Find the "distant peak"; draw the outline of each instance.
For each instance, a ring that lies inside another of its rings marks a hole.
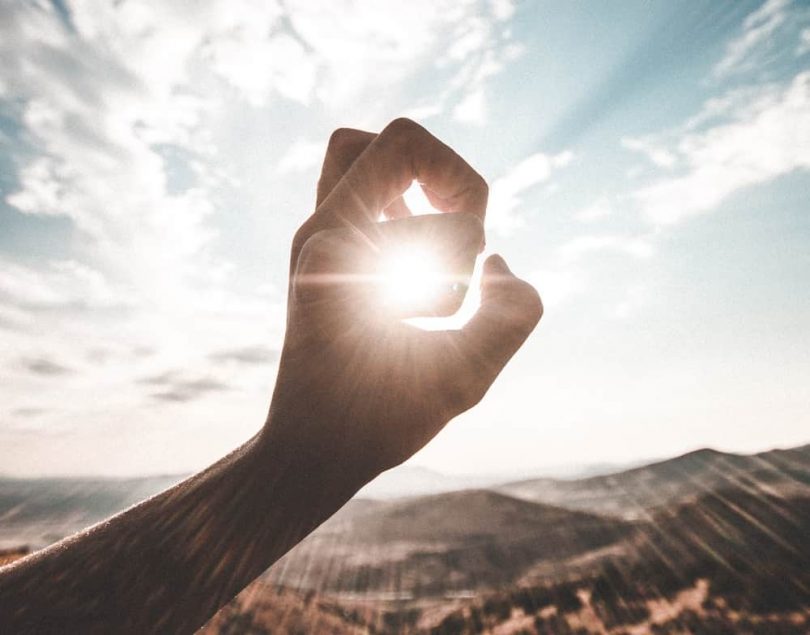
[[[724,455],[725,453],[715,449],[707,447],[688,452],[682,455],[682,457],[687,457],[692,456],[696,457],[711,456],[717,456]]]

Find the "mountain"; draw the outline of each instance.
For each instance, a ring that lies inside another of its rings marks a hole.
[[[343,518],[333,518],[273,567],[268,574],[270,580],[290,587],[328,590],[340,593],[382,595],[408,598],[414,596],[437,596],[512,583],[537,560],[556,561],[615,543],[632,532],[635,525],[624,521],[517,499],[487,490],[467,490],[391,503],[377,503]]]
[[[0,547],[26,544],[34,548],[40,548],[87,527],[137,503],[179,482],[183,476],[166,476],[121,479],[91,478],[53,478],[31,479],[0,478]]]
[[[280,587],[252,585],[250,594],[243,593],[222,609],[199,631],[197,635],[261,635],[271,633],[275,635],[302,635],[306,634],[331,635],[370,635],[370,631],[361,615],[355,611],[346,611],[339,605],[319,597],[314,593],[304,593]]]
[[[792,449],[770,451],[752,455],[725,453],[709,449],[697,450],[675,458],[616,473],[575,480],[565,480],[545,478],[520,481],[497,486],[495,490],[518,498],[629,519],[649,518],[650,510],[670,503],[688,500],[719,489],[740,487],[755,493],[769,494],[796,495],[810,492],[810,444]]]
[[[303,594],[286,589],[281,600],[266,579],[246,591],[203,631],[207,634],[317,632],[342,633],[397,633],[405,635],[542,634],[708,634],[802,635],[810,631],[810,523],[810,498],[754,494],[744,487],[731,487],[698,496],[688,502],[672,503],[650,511],[650,520],[623,525],[628,531],[604,548],[595,543],[590,551],[568,550],[551,540],[548,551],[525,556],[534,560],[534,573],[543,568],[542,576],[526,571],[512,582],[480,586],[475,592],[416,596],[389,591],[385,593],[336,593],[328,588]],[[523,506],[517,501],[477,492],[463,492],[456,495],[418,499],[399,505],[378,504],[345,521],[345,526],[365,527],[362,542],[380,545],[366,552],[369,559],[388,556],[386,571],[394,579],[404,573],[383,550],[384,544],[392,548],[404,538],[453,544],[469,535],[500,535],[510,549],[518,549],[523,531],[531,532],[537,519],[545,518],[545,530],[553,530],[557,522],[578,522],[592,518],[588,513],[568,516],[556,508]],[[426,560],[420,566],[434,574],[443,573]],[[310,554],[309,565],[319,562],[319,554]],[[548,534],[535,528],[538,543]],[[488,518],[484,512],[488,507],[497,518]],[[423,524],[414,513],[425,512]],[[235,623],[244,630],[226,630]],[[292,622],[300,631],[286,630]]]
[[[539,474],[525,469],[479,474],[449,474],[427,468],[405,464],[384,472],[358,492],[357,497],[382,500],[429,495],[466,489],[492,488],[494,486],[530,477],[537,478]],[[566,464],[546,468],[544,476],[549,476],[560,479],[574,479],[616,472],[645,463],[639,462],[629,465],[620,465],[608,463],[588,464]]]
[[[489,487],[519,477],[520,475],[507,476],[494,474],[474,475],[452,475],[418,466],[402,465],[384,472],[358,492],[357,497],[386,500],[391,499],[418,496],[422,496],[466,489]]]
[[[278,633],[374,634],[571,633],[712,633],[801,634],[810,630],[810,446],[747,456],[704,450],[620,472],[575,480],[541,479],[392,500],[353,499],[229,604],[206,627],[203,633],[223,635]],[[109,515],[171,485],[181,477],[158,477],[150,479],[0,479],[0,546],[40,546]],[[3,551],[12,559],[23,551]]]

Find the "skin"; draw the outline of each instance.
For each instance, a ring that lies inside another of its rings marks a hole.
[[[318,186],[316,210],[296,233],[291,250],[287,332],[267,422],[255,437],[205,471],[111,519],[0,570],[0,632],[7,633],[179,633],[196,631],[224,604],[345,503],[360,488],[383,471],[401,463],[431,440],[452,418],[479,402],[500,371],[529,335],[543,314],[537,291],[513,275],[501,257],[492,255],[484,264],[481,308],[461,331],[422,331],[377,313],[340,281],[358,245],[351,238],[335,241],[325,230],[352,227],[359,241],[383,209],[390,219],[410,215],[400,195],[417,178],[433,205],[443,212],[471,212],[483,220],[487,198],[487,184],[462,158],[416,123],[398,118],[378,134],[348,129],[337,130],[331,137]]]

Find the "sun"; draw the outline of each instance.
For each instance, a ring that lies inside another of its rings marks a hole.
[[[419,311],[430,307],[432,303],[439,299],[446,284],[447,275],[437,254],[425,246],[417,245],[407,245],[399,247],[384,255],[379,262],[378,276],[381,299],[384,305],[398,312]]]

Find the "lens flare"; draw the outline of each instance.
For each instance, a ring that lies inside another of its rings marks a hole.
[[[408,245],[397,249],[386,255],[380,260],[378,272],[381,298],[384,305],[399,311],[428,306],[440,296],[445,285],[447,275],[438,256],[427,247],[416,245]]]

